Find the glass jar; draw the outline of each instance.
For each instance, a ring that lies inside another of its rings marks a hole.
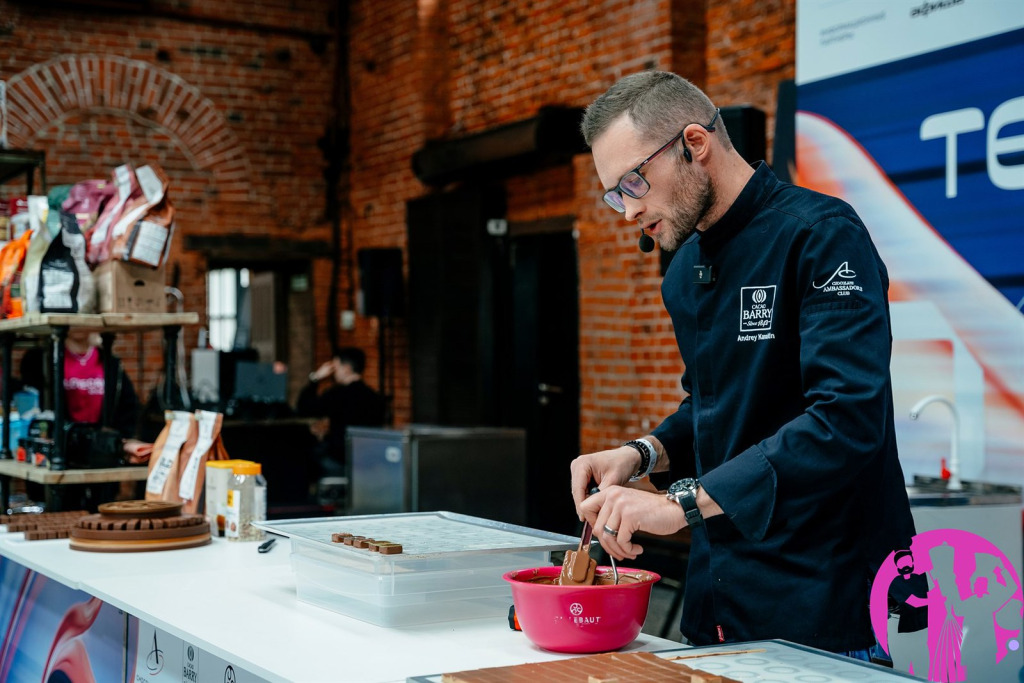
[[[225,517],[225,536],[232,541],[256,541],[263,540],[265,534],[262,530],[252,526],[252,522],[261,522],[266,520],[266,482],[262,474],[261,464],[247,461],[238,461],[232,466],[233,474],[227,490]]]
[[[233,467],[240,460],[207,460],[206,465],[205,490],[205,516],[211,527],[211,533],[222,538],[225,534],[227,491],[234,475]]]

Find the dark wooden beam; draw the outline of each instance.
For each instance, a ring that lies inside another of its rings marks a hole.
[[[221,235],[184,235],[184,250],[202,252],[208,260],[233,261],[242,261],[256,263],[272,261],[325,259],[331,256],[330,244],[324,240],[286,240],[264,236],[233,234]]]
[[[502,177],[529,172],[548,165],[567,162],[573,156],[588,151],[579,129],[583,110],[577,107],[542,107],[535,117],[456,139],[430,140],[412,155],[413,170],[418,179],[427,185],[442,185],[458,180]]]

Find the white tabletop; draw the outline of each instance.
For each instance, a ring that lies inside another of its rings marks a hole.
[[[397,629],[374,626],[297,600],[294,576],[289,562],[290,542],[281,538],[269,553],[257,554],[255,543],[234,543],[217,538],[209,546],[171,551],[108,554],[72,551],[67,540],[25,541],[20,533],[1,533],[0,554],[71,587],[89,593],[170,634],[189,641],[269,681],[300,681],[307,683],[338,681],[340,664],[346,681],[387,683],[405,681],[407,677],[486,667],[545,661],[571,656],[543,651],[532,644],[524,634],[510,630],[504,618],[448,622]],[[625,651],[678,649],[678,643],[643,634]]]

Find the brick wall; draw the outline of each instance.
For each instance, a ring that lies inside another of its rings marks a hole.
[[[584,106],[622,75],[646,68],[674,69],[703,87],[719,105],[751,103],[767,111],[772,130],[777,81],[793,77],[795,0],[532,0],[419,0],[413,3],[349,2],[348,74],[336,74],[331,22],[338,5],[327,0],[300,3],[284,0],[183,2],[155,1],[150,16],[40,9],[28,3],[0,0],[0,79],[23,79],[40,65],[81,64],[88,56],[112,70],[137,68],[135,79],[108,100],[77,108],[59,102],[38,127],[19,122],[13,143],[47,149],[51,184],[106,174],[120,160],[156,158],[171,176],[181,233],[265,233],[284,239],[331,239],[324,213],[323,157],[315,145],[331,118],[331,87],[340,82],[351,108],[348,168],[340,180],[342,271],[333,283],[329,260],[315,260],[313,285],[318,324],[307,333],[320,361],[327,353],[327,296],[337,286],[340,309],[355,307],[353,256],[361,247],[405,247],[405,203],[431,191],[413,176],[410,157],[428,139],[457,137],[533,116],[542,105]],[[581,444],[586,451],[650,429],[678,403],[681,366],[660,297],[657,257],[636,250],[637,233],[604,206],[591,159],[583,154],[564,166],[508,180],[510,221],[528,221],[567,214],[576,216],[580,280]],[[180,237],[172,259],[190,310],[205,310],[203,256],[182,251]],[[392,362],[396,378],[396,423],[406,423],[410,414],[408,333],[398,320]],[[339,342],[367,349],[369,384],[377,385],[377,320],[359,317],[353,331],[338,331]],[[156,81],[186,86],[195,97],[186,108],[169,106],[165,96],[144,97]],[[159,349],[159,334],[145,344]]]
[[[670,2],[555,0],[510,3],[499,0],[425,0],[398,8],[362,0],[352,3],[351,38],[353,163],[380,181],[378,185],[352,189],[354,240],[359,245],[405,246],[404,201],[430,192],[411,175],[408,156],[428,139],[466,135],[533,116],[541,105],[585,106],[622,75],[646,68],[673,69],[706,88],[719,105],[751,103],[772,114],[778,79],[793,77],[794,0],[677,0]],[[590,157],[584,154],[568,166],[508,180],[508,219],[524,221],[569,214],[577,217],[580,284],[581,445],[584,450],[599,448],[655,426],[680,401],[679,377],[682,370],[669,321],[662,308],[657,257],[636,250],[637,234],[604,206]],[[408,414],[408,396],[398,392],[398,419]],[[402,375],[407,376],[407,362],[401,357]],[[564,188],[555,197],[549,188]]]
[[[147,14],[46,7],[38,3],[1,0],[0,5],[0,78],[8,82],[11,146],[45,149],[49,186],[108,176],[116,165],[158,163],[170,177],[169,195],[177,209],[177,232],[168,268],[169,282],[183,291],[186,310],[206,312],[206,255],[181,248],[187,234],[271,234],[285,239],[329,239],[329,227],[324,218],[323,158],[315,145],[329,119],[334,62],[329,0],[302,2],[263,0],[255,13],[252,3],[221,1],[190,4],[156,0]],[[134,334],[119,338],[116,348],[143,394],[155,385],[161,363],[162,333],[144,334],[141,360]],[[329,286],[318,266],[318,310],[322,310]],[[308,330],[300,337],[327,340],[322,314],[319,330]],[[198,328],[185,331],[189,348],[195,345]],[[11,182],[0,189],[6,195],[24,191]],[[318,351],[326,356],[326,340]]]

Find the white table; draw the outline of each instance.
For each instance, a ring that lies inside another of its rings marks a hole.
[[[298,601],[289,560],[290,542],[281,538],[269,553],[258,555],[255,543],[233,543],[217,538],[209,546],[173,551],[110,554],[72,551],[67,540],[24,541],[21,533],[0,533],[0,555],[75,589],[89,593],[155,627],[193,644],[263,680],[312,683],[340,681],[389,683],[441,672],[551,660],[571,656],[547,652],[533,646],[524,634],[510,630],[504,618],[451,622],[397,629],[378,627]],[[676,649],[679,643],[643,634],[626,651]]]

